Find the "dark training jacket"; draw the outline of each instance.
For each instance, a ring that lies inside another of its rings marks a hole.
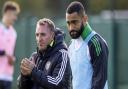
[[[45,52],[42,52],[37,50],[37,52],[33,53],[31,57],[29,59],[34,58],[35,62],[37,66],[33,68],[32,72],[30,76],[24,76],[21,74],[18,79],[18,88],[21,89],[72,89],[72,75],[70,65],[69,58],[68,56],[66,44],[64,42],[64,35],[61,31],[57,30],[55,33],[55,39],[54,43],[52,47],[49,46]]]

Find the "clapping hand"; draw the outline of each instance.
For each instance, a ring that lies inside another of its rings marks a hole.
[[[26,76],[29,75],[31,75],[31,73],[34,67],[36,67],[35,62],[34,64],[34,60],[30,60],[26,58],[24,58],[21,62],[21,67],[20,65],[21,73]]]

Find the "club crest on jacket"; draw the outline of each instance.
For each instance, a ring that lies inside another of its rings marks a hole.
[[[52,62],[48,61],[45,66],[45,69],[48,71],[51,65],[51,63]]]

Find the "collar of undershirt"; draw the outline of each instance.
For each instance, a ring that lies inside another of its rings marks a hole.
[[[88,23],[85,25],[85,26],[83,31],[81,35],[82,39],[85,40],[92,31],[92,29]]]

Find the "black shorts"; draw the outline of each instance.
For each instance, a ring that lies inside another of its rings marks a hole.
[[[10,81],[8,81],[0,80],[0,89],[11,89],[11,86],[12,82]]]

